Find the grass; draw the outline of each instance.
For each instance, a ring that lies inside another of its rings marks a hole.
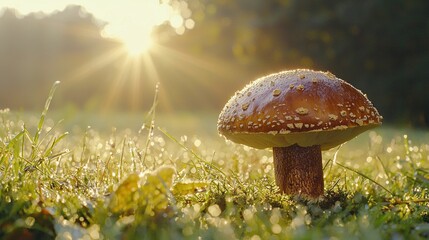
[[[215,135],[214,128],[203,132],[206,126],[215,124],[216,119],[198,121],[199,117],[184,115],[175,117],[149,114],[142,129],[135,123],[130,128],[85,128],[69,121],[57,122],[46,117],[55,86],[40,117],[23,115],[5,110],[0,111],[0,239],[253,239],[425,239],[429,237],[429,145],[425,140],[428,132],[382,128],[366,133],[339,148],[324,152],[325,195],[322,201],[313,201],[279,194],[274,182],[271,150],[258,150],[227,142]],[[179,132],[190,131],[185,135]]]

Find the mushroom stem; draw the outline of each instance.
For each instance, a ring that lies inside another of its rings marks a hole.
[[[301,147],[296,144],[288,147],[273,147],[273,156],[276,182],[282,192],[286,194],[295,195],[304,195],[311,198],[317,198],[323,195],[324,184],[323,179],[322,154],[320,145],[316,145],[308,147]]]

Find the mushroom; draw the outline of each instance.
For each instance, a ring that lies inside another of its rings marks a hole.
[[[312,198],[317,198],[323,195],[324,187],[321,151],[335,147],[353,138],[363,132],[381,124],[383,118],[372,104],[362,92],[329,72],[325,72],[302,69],[297,70],[285,71],[269,75],[255,80],[236,93],[227,103],[220,114],[217,127],[220,135],[234,142],[260,149],[272,148],[276,183],[284,194],[301,195]]]

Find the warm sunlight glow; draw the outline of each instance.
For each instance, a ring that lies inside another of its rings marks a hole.
[[[116,0],[45,0],[42,5],[39,1],[15,0],[0,0],[6,6],[15,8],[22,14],[41,11],[47,13],[64,9],[67,5],[74,4],[83,6],[88,12],[94,14],[95,17],[107,23],[103,32],[104,36],[117,39],[123,43],[125,48],[132,55],[143,53],[149,49],[153,42],[151,35],[155,27],[165,23],[169,24],[174,28],[178,34],[184,32],[185,28],[184,20],[181,14],[186,13],[189,18],[190,12],[186,3],[180,3],[179,1],[153,0],[128,1],[127,3],[120,3]]]
[[[123,43],[126,50],[130,55],[139,55],[147,51],[152,47],[153,41],[151,37],[151,33],[142,32],[136,34],[132,33],[121,35],[123,36],[118,36]]]
[[[115,47],[101,54],[96,55],[79,62],[78,67],[62,78],[68,85],[80,85],[93,75],[106,70],[110,73],[108,77],[109,85],[103,95],[102,109],[107,110],[119,106],[124,98],[125,93],[126,104],[134,110],[141,110],[141,106],[145,104],[142,100],[143,90],[154,89],[161,79],[160,69],[163,69],[163,64],[180,67],[182,61],[192,62],[196,68],[186,68],[183,72],[189,75],[201,75],[198,79],[202,79],[204,75],[194,70],[199,67],[202,61],[194,59],[188,59],[186,55],[175,52],[166,47],[156,43],[156,39],[164,39],[153,31],[159,26],[163,25],[171,27],[172,32],[181,35],[194,28],[195,22],[192,18],[192,12],[186,0],[134,0],[122,2],[115,0],[46,0],[40,1],[18,0],[0,0],[0,10],[4,7],[14,8],[21,17],[31,13],[37,13],[41,16],[52,14],[63,11],[71,5],[81,6],[79,14],[92,14],[91,18],[100,23],[101,36],[119,41],[123,46]],[[170,96],[168,92],[159,94],[159,100],[166,109],[170,109],[171,101]],[[203,66],[204,69],[212,69],[212,65]]]
[[[152,32],[155,27],[169,20],[173,16],[175,15],[171,6],[166,4],[160,4],[158,0],[147,0],[143,1],[136,1],[121,7],[122,11],[117,11],[109,13],[111,19],[105,29],[105,35],[117,38],[124,43],[125,48],[130,52],[128,53],[135,55],[144,52],[149,49],[153,41],[151,37]]]

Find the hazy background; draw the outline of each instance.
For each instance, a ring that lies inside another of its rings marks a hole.
[[[136,56],[124,51],[121,40],[103,34],[109,23],[80,5],[71,5],[53,12],[21,13],[0,0],[0,80],[0,107],[21,111],[41,109],[53,82],[60,79],[61,83],[52,106],[58,110],[102,112],[147,112],[152,104],[156,82],[160,83],[158,111],[167,113],[184,112],[219,112],[232,94],[248,82],[266,74],[282,70],[297,68],[310,68],[318,70],[328,70],[365,92],[384,117],[386,122],[416,126],[429,126],[429,0],[364,0],[360,1],[344,0],[315,1],[303,0],[203,0],[167,1],[182,17],[182,21],[159,23],[152,34],[154,44],[147,52]],[[145,21],[144,14],[136,21]],[[116,3],[126,5],[127,0]],[[142,29],[135,28],[136,33]]]

